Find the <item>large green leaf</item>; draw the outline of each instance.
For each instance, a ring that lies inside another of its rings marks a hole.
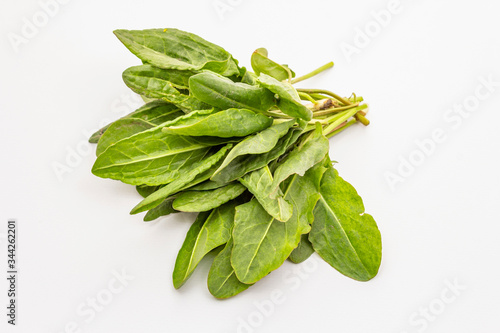
[[[198,162],[188,166],[175,180],[154,192],[143,200],[132,209],[131,214],[134,214],[149,210],[159,205],[163,200],[180,191],[202,182],[210,178],[210,177],[219,165],[217,164],[225,155],[232,146],[232,144],[228,144],[213,155]]]
[[[263,48],[259,48],[252,53],[251,60],[251,65],[256,75],[257,74],[264,73],[280,81],[286,80],[292,77],[292,71],[285,66],[279,64],[268,58],[268,53],[267,49]]]
[[[288,259],[295,263],[301,263],[307,259],[315,252],[313,247],[309,239],[309,234],[302,234],[301,239],[297,247],[293,250]],[[330,162],[328,155],[326,155],[324,159],[319,163],[315,165],[310,169],[307,172],[308,177],[314,185],[317,192],[320,192],[321,180],[326,169],[325,165]],[[286,180],[283,184],[285,184],[290,180]]]
[[[158,125],[167,121],[172,120],[180,116],[185,114],[175,105],[166,101],[160,100],[154,100],[149,102],[138,109],[119,119],[136,119],[145,121],[153,124]],[[105,132],[114,122],[105,126],[99,130],[94,133],[89,139],[89,143],[97,143],[101,137]]]
[[[307,141],[302,145],[300,145],[292,150],[284,161],[280,163],[274,173],[274,178],[272,186],[272,193],[271,197],[277,197],[279,185],[292,174],[297,174],[302,175],[313,166],[321,161],[329,151],[329,141],[322,133],[321,127],[318,122],[315,131],[306,139]]]
[[[239,280],[244,283],[254,283],[281,265],[289,256],[293,249],[297,247],[303,234],[309,232],[313,216],[312,212],[319,196],[312,174],[306,173],[303,177],[295,175],[287,182],[285,192],[285,199],[293,205],[293,215],[286,223],[280,222],[269,215],[256,199],[236,208],[235,222],[233,233],[234,244],[231,259],[231,263]]]
[[[268,152],[276,146],[278,142],[278,140],[288,133],[289,129],[295,124],[295,120],[288,121],[276,124],[260,132],[246,138],[239,143],[231,150],[218,170],[214,174],[214,178],[229,164],[236,158],[243,155],[249,155],[262,154]]]
[[[245,284],[239,281],[236,276],[230,260],[233,243],[232,239],[230,239],[222,251],[215,258],[210,269],[208,277],[208,288],[211,294],[217,298],[222,299],[228,298],[234,296],[247,289],[252,285],[248,284]]]
[[[125,119],[120,119],[111,124],[104,133],[99,140],[98,144],[96,148],[96,155],[99,156],[103,152],[110,146],[121,140],[154,127],[157,126],[156,125],[141,119],[127,118],[123,118]]]
[[[164,124],[163,132],[180,135],[197,136],[234,137],[242,137],[262,130],[272,125],[273,119],[267,116],[245,109],[234,109],[234,108],[216,112],[208,110],[195,111]]]
[[[329,162],[321,182],[320,198],[314,210],[314,221],[309,238],[316,252],[326,261],[344,275],[360,281],[366,281],[371,279],[377,274],[381,260],[381,236],[373,217],[365,212],[364,206],[361,198],[353,187],[339,176],[337,172]]]
[[[176,29],[170,28],[166,29],[130,30],[115,30],[114,33],[127,48],[144,62],[149,63],[160,68],[186,70],[196,70],[207,69],[228,76],[239,74],[239,70],[236,62],[228,52],[221,47],[207,41],[197,35]]]
[[[258,112],[263,112],[267,111],[275,104],[274,95],[268,90],[261,87],[238,82],[234,82],[227,78],[208,72],[204,72],[193,76],[189,80],[189,87],[192,94],[198,99],[208,104],[221,109],[237,108],[240,109],[249,109]]]
[[[288,221],[292,215],[293,211],[293,207],[284,199],[280,190],[279,189],[279,194],[275,199],[271,199],[269,195],[271,191],[273,181],[272,174],[268,165],[262,168],[249,173],[240,178],[239,180],[255,197],[269,215],[278,220],[284,222]]]
[[[187,191],[182,193],[177,196],[173,203],[173,207],[175,210],[187,212],[198,212],[211,210],[229,201],[234,199],[240,195],[245,191],[245,186],[235,182],[214,190],[196,191]]]
[[[277,105],[280,110],[284,113],[289,115],[293,117],[300,118],[308,121],[312,119],[312,111],[302,104],[299,96],[294,87],[290,83],[286,82],[281,82],[270,76],[263,73],[261,73],[257,79],[260,85],[268,89],[279,96]]]
[[[256,170],[265,166],[272,161],[283,155],[290,146],[294,144],[302,133],[302,128],[298,128],[292,127],[286,135],[279,139],[275,146],[268,152],[261,154],[248,154],[237,156],[221,170],[217,170],[217,174],[214,174],[211,179],[216,182],[225,183],[238,179],[247,173]]]
[[[190,167],[191,165],[200,161],[208,154],[211,145],[223,143],[211,140],[206,140],[185,136],[172,135],[162,132],[161,125],[122,140],[111,146],[98,157],[92,169],[93,174],[100,177],[116,179],[132,185],[157,185],[169,183],[180,176],[179,170]]]
[[[171,69],[167,70],[154,67],[150,65],[141,65],[128,68],[123,73],[122,77],[126,85],[135,92],[150,98],[161,99],[174,104],[185,111],[191,111],[210,108],[209,106],[197,99],[184,93],[184,90],[188,88],[188,78],[195,73],[191,73],[193,72]]]
[[[177,256],[173,273],[173,281],[175,288],[180,288],[190,276],[203,257],[209,252],[219,246],[224,244],[229,241],[234,220],[236,201],[232,201],[212,210],[206,219],[202,218],[208,213],[201,213],[201,217],[194,222],[187,234],[184,242]]]

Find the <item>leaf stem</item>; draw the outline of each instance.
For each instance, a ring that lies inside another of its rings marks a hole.
[[[312,93],[323,94],[333,97],[333,98],[338,100],[340,102],[345,105],[349,105],[353,104],[352,102],[330,91],[321,89],[297,89],[297,92],[302,92],[310,94]]]
[[[310,96],[309,94],[302,92],[298,92],[299,97],[303,100],[307,100],[315,104],[317,103],[315,99]]]
[[[281,112],[279,112],[279,110],[271,110],[273,111],[268,111],[264,112],[264,114],[271,117],[278,118],[292,119],[295,117],[292,117]],[[278,112],[274,112],[274,111],[278,111]]]
[[[288,66],[283,66],[283,68],[287,71],[288,77],[288,82],[290,82],[291,84],[293,76],[291,71],[289,67],[288,69]]]
[[[359,103],[355,103],[347,106],[332,108],[327,109],[323,110],[313,111],[314,117],[328,115],[333,113],[337,113],[341,111],[344,111],[351,108],[359,106]]]
[[[351,117],[352,117],[358,112],[362,110],[367,108],[369,106],[366,104],[364,104],[357,107],[347,110],[349,111],[344,111],[343,113],[336,115],[332,117],[333,122],[328,125],[325,129],[324,131],[325,135],[327,135],[335,131],[339,125],[346,121]]]
[[[320,100],[330,98],[330,96],[323,95],[314,93],[310,93],[312,94],[308,94],[312,97],[317,100]]]
[[[318,68],[307,74],[292,80],[291,79],[291,83],[294,84],[312,77],[322,72],[327,69],[328,69],[334,66],[334,62],[330,62]]]
[[[353,116],[355,117],[357,121],[361,122],[363,125],[367,126],[371,123],[370,122],[360,111]]]
[[[351,126],[357,122],[355,119],[352,119],[352,120],[337,128],[337,129],[326,135],[327,138],[330,138],[346,129],[347,128]]]

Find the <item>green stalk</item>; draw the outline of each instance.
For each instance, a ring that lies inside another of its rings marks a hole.
[[[353,120],[350,121],[346,123],[346,124],[339,128],[326,135],[327,138],[330,138],[339,133],[343,131],[344,130],[357,122],[354,118]]]
[[[324,94],[332,97],[340,102],[345,105],[349,105],[353,104],[352,102],[330,91],[321,89],[297,89],[298,92],[303,92],[309,94],[313,93],[320,94]]]
[[[353,117],[355,117],[357,121],[361,122],[363,125],[367,126],[371,123],[370,122],[364,115],[359,112]]]
[[[314,93],[310,93],[312,94],[308,94],[312,97],[317,100],[320,100],[330,98],[330,96],[323,95]]]
[[[325,70],[330,68],[334,66],[334,62],[330,62],[322,66],[307,74],[292,80],[291,79],[291,83],[294,84],[301,81],[305,80],[314,76],[324,71]]]
[[[303,100],[307,100],[315,104],[317,103],[315,99],[310,96],[309,94],[301,92],[298,92],[299,97]]]
[[[314,118],[310,121],[309,120],[308,124],[305,129],[304,132],[306,132],[310,131],[314,129],[316,125],[316,123],[320,123],[324,128],[327,128],[331,123],[344,116],[348,110],[344,110],[339,113],[337,113],[328,117],[326,117],[322,119]]]
[[[275,118],[283,118],[288,120],[294,118],[290,116],[283,113],[278,110],[274,110],[272,111],[267,111],[263,113],[266,115]],[[278,112],[273,112],[273,111],[277,111]]]
[[[313,113],[314,117],[328,115],[333,113],[337,113],[341,111],[347,110],[351,108],[356,107],[360,104],[358,103],[350,105],[341,107],[333,108],[331,108],[323,110],[313,111]]]
[[[341,114],[339,114],[337,118],[325,128],[324,132],[326,136],[336,130],[338,126],[342,124],[345,121],[354,116],[357,112],[367,108],[368,106],[369,105],[365,104],[355,108],[345,111]]]

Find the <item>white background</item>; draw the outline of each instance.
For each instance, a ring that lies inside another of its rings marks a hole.
[[[69,1],[52,8],[52,16],[44,23],[43,5],[33,0],[2,0],[0,11],[0,133],[1,161],[0,214],[1,270],[6,272],[6,219],[17,218],[19,225],[19,291],[18,326],[6,325],[6,280],[0,282],[1,332],[303,332],[499,332],[500,222],[497,212],[500,197],[498,168],[500,84],[487,88],[480,78],[500,82],[499,4],[492,1],[403,1],[382,29],[372,14],[387,9],[391,1],[266,1],[262,0],[150,1]],[[353,184],[364,199],[366,210],[376,218],[383,237],[383,260],[378,277],[364,284],[344,277],[315,256],[299,266],[288,263],[247,291],[227,301],[218,301],[209,294],[205,283],[211,260],[204,260],[181,290],[172,288],[171,274],[177,253],[194,215],[174,215],[149,224],[127,213],[141,199],[131,186],[95,177],[90,173],[96,148],[85,141],[102,123],[134,110],[138,102],[121,81],[121,71],[140,62],[111,34],[115,28],[138,29],[174,27],[193,32],[228,49],[246,67],[253,49],[267,47],[272,58],[289,65],[301,75],[333,59],[336,68],[304,83],[301,87],[326,88],[348,97],[354,91],[370,104],[370,127],[355,126],[331,140],[331,154],[342,176]],[[131,278],[95,316],[86,303],[105,294],[116,273],[124,270]],[[440,128],[446,137],[425,155],[416,143],[428,140]],[[14,47],[9,38],[22,35],[35,17],[40,27],[26,36],[23,43]],[[283,295],[281,304],[269,303],[274,289]],[[452,108],[465,104],[469,110],[459,116]],[[401,180],[391,186],[387,174],[399,175]],[[418,165],[409,170],[401,165],[410,159]],[[348,43],[357,53],[349,55],[342,51]],[[368,29],[370,36],[364,41],[359,31]],[[66,165],[62,174],[53,168]],[[474,97],[478,88],[482,99]]]

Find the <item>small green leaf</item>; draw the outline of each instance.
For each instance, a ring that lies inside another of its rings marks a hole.
[[[124,71],[122,76],[126,85],[135,92],[150,98],[161,99],[174,104],[185,111],[191,111],[210,108],[209,106],[197,99],[182,92],[188,88],[188,80],[194,73],[188,71],[169,69],[169,70],[157,68],[150,65],[142,65],[131,67]]]
[[[227,185],[229,183],[219,183],[214,181],[208,180],[206,181],[204,181],[204,182],[194,186],[187,189],[185,190],[190,191],[205,191],[217,189]]]
[[[180,288],[190,276],[203,257],[209,252],[219,246],[228,242],[231,236],[230,232],[233,225],[235,211],[236,201],[231,201],[209,212],[202,212],[193,224],[187,233],[186,238],[177,256],[173,273],[173,282],[176,289]]]
[[[144,65],[134,66],[127,69],[123,72],[122,76],[127,79],[126,82],[132,83],[147,78],[156,79],[170,83],[170,86],[180,90],[184,90],[189,89],[189,78],[198,73],[190,71],[173,69],[163,69],[146,64]],[[152,85],[156,81],[150,81],[150,86],[144,86],[138,84],[134,85],[151,95],[158,93],[157,98],[161,98],[162,97],[160,89],[156,90]]]
[[[279,139],[274,148],[265,153],[259,154],[248,154],[237,156],[221,170],[217,170],[217,173],[213,175],[211,179],[216,182],[225,183],[238,179],[247,173],[256,170],[265,166],[285,153],[288,148],[295,143],[298,138],[302,133],[303,129],[300,127],[296,128],[292,127],[285,136]],[[267,143],[263,147],[270,147]],[[242,146],[242,151],[246,151],[245,150]]]
[[[240,74],[239,75],[241,79],[241,81],[239,82],[245,83],[251,85],[256,85],[257,83],[256,79],[257,77],[255,74],[255,73],[249,71],[244,67],[243,66],[240,70]]]
[[[323,136],[321,127],[318,122],[315,130],[303,145],[295,148],[291,151],[284,161],[280,163],[274,173],[274,178],[272,186],[272,193],[271,197],[276,197],[278,188],[281,183],[292,174],[297,174],[302,175],[313,166],[321,161],[329,151],[329,142],[327,138]]]
[[[313,247],[311,243],[308,238],[308,234],[303,234],[302,236],[301,234],[301,239],[299,244],[291,253],[289,257],[290,261],[294,262],[295,263],[300,263],[306,260],[315,252]]]
[[[228,52],[221,47],[207,41],[197,35],[176,29],[169,28],[167,29],[129,30],[115,30],[114,33],[127,48],[144,62],[149,63],[157,67],[167,69],[190,70],[198,70],[207,69],[228,76],[239,74],[237,63]]]
[[[162,216],[165,216],[176,212],[178,211],[173,208],[172,204],[174,200],[174,198],[166,198],[162,203],[148,211],[144,217],[144,221],[148,222],[156,219]]]
[[[281,82],[270,76],[263,73],[261,73],[257,79],[260,85],[268,89],[279,96],[279,99],[277,105],[280,110],[284,113],[289,115],[293,117],[300,118],[309,121],[312,119],[312,111],[302,104],[299,96],[296,90],[290,83],[286,82]]]
[[[231,183],[223,187],[212,190],[200,191],[187,191],[182,193],[177,196],[173,203],[173,208],[176,210],[186,212],[198,212],[211,210],[229,201],[234,199],[240,195],[245,191],[245,187],[236,182],[235,183]]]
[[[236,276],[230,261],[233,244],[232,238],[230,239],[222,251],[215,258],[209,272],[208,279],[208,289],[212,295],[219,299],[225,299],[234,296],[247,289],[252,285],[248,284],[245,284],[239,281]]]
[[[172,134],[194,136],[212,136],[228,138],[231,137],[242,137],[262,130],[272,125],[272,118],[244,109],[229,109],[216,112],[210,110],[196,111],[190,113],[165,124],[163,130],[164,132]]]
[[[266,167],[248,173],[238,180],[252,193],[269,215],[282,222],[288,221],[292,215],[293,211],[293,207],[284,199],[280,189],[279,194],[274,200],[269,197],[273,180],[269,166],[264,166]]]
[[[137,185],[136,188],[137,192],[143,197],[145,198],[146,197],[158,190],[162,186],[155,186],[141,185]]]
[[[340,177],[332,165],[329,163],[321,181],[320,198],[314,210],[314,221],[309,238],[316,252],[327,262],[341,273],[356,280],[367,281],[376,276],[381,262],[381,236],[375,221],[371,215],[366,214],[362,200],[354,188]]]
[[[263,48],[259,48],[252,53],[251,60],[251,65],[256,75],[258,75],[262,73],[266,74],[280,81],[286,80],[292,77],[292,73],[288,66],[281,65],[268,58],[268,53],[267,49]]]
[[[247,109],[258,112],[264,112],[269,110],[275,103],[274,98],[274,94],[268,90],[261,87],[237,82],[236,83],[227,78],[208,72],[204,72],[193,76],[189,78],[189,88],[194,97],[208,104],[221,109],[228,109],[232,108],[243,109]]]
[[[219,173],[236,158],[243,155],[250,155],[262,154],[268,152],[276,146],[280,138],[287,134],[290,128],[295,124],[295,120],[291,120],[285,122],[276,124],[252,136],[246,138],[236,145],[230,152],[218,170],[214,174],[214,179],[218,173]]]

